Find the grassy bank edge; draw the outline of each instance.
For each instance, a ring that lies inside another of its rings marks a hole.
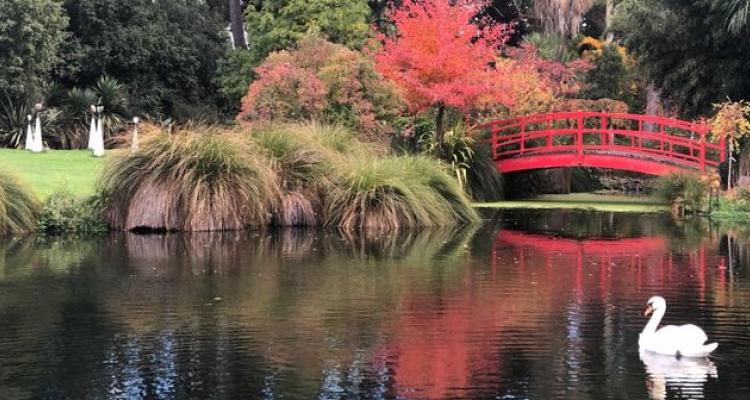
[[[572,194],[548,195],[543,195],[535,198],[481,203],[473,203],[474,208],[513,209],[563,209],[586,210],[613,212],[644,213],[670,212],[670,206],[657,198],[646,196],[632,196],[617,194],[585,193],[570,193]]]
[[[596,203],[565,201],[535,200],[519,200],[517,201],[503,201],[487,203],[474,203],[472,207],[479,208],[510,209],[563,209],[586,210],[613,212],[629,212],[654,213],[669,212],[669,205],[653,204],[613,203]]]

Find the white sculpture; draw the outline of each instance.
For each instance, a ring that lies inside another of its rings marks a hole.
[[[96,157],[100,157],[104,155],[104,139],[103,124],[102,122],[101,113],[105,107],[99,105],[96,109],[99,117],[97,122],[97,126],[95,130],[93,145],[92,144],[93,155]]]
[[[92,118],[91,120],[88,140],[88,144],[87,149],[92,150],[93,150],[93,147],[94,137],[96,134],[96,106],[92,105],[91,106]]]
[[[32,126],[32,115],[30,114],[26,116],[28,120],[27,129],[25,140],[25,149],[31,151],[33,147],[34,131],[33,133]]]
[[[42,134],[41,123],[39,113],[37,113],[36,117],[35,130],[33,135],[31,151],[37,153],[43,151]]]

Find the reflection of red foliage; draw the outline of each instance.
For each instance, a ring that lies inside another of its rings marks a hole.
[[[453,278],[458,281],[441,291],[437,304],[433,293],[412,295],[401,304],[400,318],[392,329],[394,337],[384,350],[393,361],[395,386],[399,395],[409,398],[437,399],[451,397],[469,397],[471,387],[481,387],[482,376],[491,376],[494,383],[503,379],[496,374],[503,370],[501,364],[506,344],[503,340],[505,331],[529,330],[537,333],[528,338],[530,344],[543,342],[548,334],[551,341],[560,327],[554,318],[529,318],[535,315],[558,315],[573,307],[585,307],[592,302],[596,304],[630,305],[634,299],[646,301],[654,286],[670,287],[688,296],[697,295],[703,300],[711,278],[726,265],[723,257],[712,259],[705,250],[705,243],[683,257],[674,256],[666,239],[658,236],[617,239],[567,239],[501,229],[496,237],[490,266],[477,265],[467,268],[468,275]]]
[[[456,310],[464,310],[468,299],[464,296],[458,299],[454,298],[450,301],[465,304],[451,304],[451,308],[441,312],[416,314],[401,322],[393,348],[398,356],[398,363],[395,372],[395,377],[400,393],[409,397],[411,390],[415,390],[414,397],[436,399],[445,398],[451,388],[464,388],[468,386],[468,381],[472,370],[479,367],[470,363],[470,346],[467,342],[472,314]],[[418,303],[413,305],[419,307]]]

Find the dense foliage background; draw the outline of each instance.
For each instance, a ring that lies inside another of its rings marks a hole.
[[[167,126],[195,121],[223,124],[305,120],[312,119],[344,124],[372,140],[392,143],[397,151],[433,154],[461,170],[477,168],[473,154],[485,154],[470,137],[471,126],[488,119],[555,110],[586,109],[656,113],[691,119],[714,114],[714,103],[750,97],[748,24],[749,0],[400,0],[391,2],[376,0],[0,0],[0,146],[21,147],[28,114],[42,112],[46,147],[84,148],[92,104],[104,105],[105,129],[109,145],[116,144],[134,115]],[[748,148],[742,140],[737,147],[741,153]]]

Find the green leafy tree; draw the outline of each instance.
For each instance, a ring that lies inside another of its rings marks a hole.
[[[750,40],[741,40],[723,28],[726,18],[725,13],[715,7],[714,0],[625,0],[616,7],[613,30],[623,37],[627,47],[637,58],[640,68],[661,92],[667,96],[671,105],[685,117],[689,118],[709,114],[714,103],[726,98],[750,98],[750,77],[747,73],[747,66],[750,62]]]
[[[637,69],[623,49],[614,44],[606,44],[592,55],[591,59],[595,67],[588,72],[585,78],[586,88],[582,94],[588,99],[610,99],[623,101],[627,104],[630,112],[642,112],[645,106],[645,96],[644,83],[640,81]]]
[[[367,2],[363,0],[291,0],[287,1],[269,0],[257,0],[255,5],[248,8],[245,13],[245,26],[248,32],[250,50],[256,60],[263,60],[270,52],[289,48],[296,44],[309,30],[318,31],[331,42],[345,45],[352,48],[361,48],[370,36],[371,32],[368,20],[371,12]]]
[[[228,108],[236,113],[238,110],[241,99],[246,94],[248,87],[255,77],[254,69],[258,66],[256,61],[251,53],[244,49],[236,49],[229,52],[224,59],[219,60],[218,69],[217,82],[228,103]]]
[[[59,72],[59,81],[69,87],[91,87],[102,76],[106,75],[122,83],[127,89],[133,111],[157,114],[172,114],[182,104],[212,105],[218,101],[218,88],[215,81],[217,62],[228,50],[228,37],[225,31],[226,26],[223,16],[206,2],[197,0],[128,0],[65,0],[64,7],[70,17],[71,41],[66,50],[66,69]]]
[[[65,29],[67,25],[67,18],[64,14],[59,2],[52,0],[0,0],[0,90],[15,93],[22,93],[35,90],[48,80],[50,71],[61,61],[59,55],[59,48],[66,36]]]
[[[60,63],[60,47],[66,37],[65,28],[68,22],[58,1],[51,0],[0,0],[0,146],[19,146],[24,137],[27,121],[26,116],[33,112],[34,104],[43,100],[45,89],[49,81],[51,71]]]

